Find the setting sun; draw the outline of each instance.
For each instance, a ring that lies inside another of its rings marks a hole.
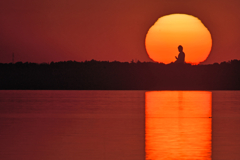
[[[161,62],[166,64],[176,61],[175,57],[179,54],[177,47],[182,44],[183,48],[183,52],[185,53],[185,62],[193,64],[198,64],[206,60],[206,59],[210,53],[212,46],[212,41],[211,34],[201,21],[197,18],[193,16],[185,14],[173,14],[160,17],[155,23],[149,30],[146,36],[145,43],[146,49],[148,54],[151,59],[157,62]]]

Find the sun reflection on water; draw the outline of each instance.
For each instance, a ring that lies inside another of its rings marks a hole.
[[[179,159],[199,159],[210,160],[211,156],[212,118],[212,93],[207,91],[151,91],[145,93],[145,142],[146,160]]]

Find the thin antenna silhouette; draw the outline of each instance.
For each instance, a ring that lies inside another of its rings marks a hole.
[[[14,53],[12,53],[12,62],[14,65]]]

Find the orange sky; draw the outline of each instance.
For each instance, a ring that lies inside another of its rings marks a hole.
[[[240,59],[240,46],[239,44],[240,34],[239,30],[240,26],[240,9],[239,11],[240,1],[236,0],[196,0],[192,1],[184,0],[160,0],[156,1],[134,0],[130,1],[124,0],[113,1],[107,0],[102,1],[92,0],[87,1],[79,0],[46,0],[36,1],[26,0],[22,1],[14,0],[1,0],[0,5],[0,62],[12,62],[11,54],[15,52],[15,61],[45,62],[69,60],[83,61],[93,59],[97,60],[122,61],[140,60],[141,61],[151,61],[146,52],[145,45],[145,38],[148,30],[156,21],[159,17],[174,13],[184,13],[199,17],[212,34],[213,42],[212,52],[205,63],[210,63],[226,61],[233,59]]]

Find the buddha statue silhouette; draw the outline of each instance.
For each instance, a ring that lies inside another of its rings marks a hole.
[[[183,48],[180,44],[178,47],[178,49],[180,53],[179,52],[178,56],[179,57],[175,56],[176,60],[175,63],[182,64],[186,63],[185,62],[185,53],[183,52]]]

